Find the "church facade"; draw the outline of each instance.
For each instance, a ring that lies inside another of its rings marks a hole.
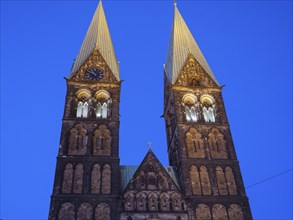
[[[164,67],[164,115],[167,137],[169,166],[163,166],[151,150],[147,154],[139,166],[121,166],[119,162],[119,108],[121,83],[118,64],[114,50],[102,3],[100,2],[96,10],[78,55],[74,63],[69,76],[66,80],[67,90],[57,163],[49,213],[49,220],[94,220],[141,220],[145,219],[186,220],[250,220],[252,217],[233,143],[221,92],[222,88],[217,81],[180,13],[176,5],[168,52],[167,61]]]

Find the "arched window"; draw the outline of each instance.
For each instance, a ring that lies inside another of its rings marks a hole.
[[[182,106],[183,104],[186,120],[188,122],[197,122],[199,119],[200,115],[200,111],[199,104],[195,95],[191,94],[187,94],[183,96],[182,101]]]
[[[88,139],[87,135],[87,131],[83,126],[82,124],[77,124],[70,130],[69,139],[69,145],[68,154],[71,155],[84,155],[86,152],[87,143]]]
[[[93,142],[93,154],[99,156],[110,156],[111,152],[111,147],[112,139],[110,130],[108,129],[106,125],[102,124],[98,126],[98,128],[94,131]]]
[[[79,207],[77,213],[77,220],[92,220],[93,211],[92,206],[88,203],[82,203]]]
[[[73,165],[71,163],[67,163],[69,164],[66,164],[63,175],[62,192],[65,193],[71,193],[73,178]]]
[[[228,220],[227,211],[226,213],[226,208],[221,204],[215,204],[212,209],[212,213],[213,217],[214,220]]]
[[[230,167],[226,167],[225,169],[225,173],[228,187],[229,194],[232,195],[237,195],[237,188],[233,172],[231,168]]]
[[[220,196],[221,195],[226,195],[228,194],[226,181],[224,172],[222,168],[218,166],[216,168],[216,173],[217,183]]]
[[[99,164],[95,164],[93,167],[91,175],[91,193],[97,194],[100,193],[101,179],[101,173],[100,166]]]
[[[200,169],[200,177],[202,189],[204,195],[211,195],[211,187],[210,183],[209,174],[207,168],[205,166],[201,166]]]
[[[105,203],[100,203],[102,204],[98,204],[95,210],[95,220],[110,220],[110,209],[109,205]]]
[[[205,155],[204,142],[203,142],[201,133],[195,128],[190,128],[188,132],[186,134],[186,143],[188,151],[188,157],[191,158],[205,158]]]
[[[59,220],[73,220],[75,217],[75,209],[73,204],[68,202],[67,203],[63,203],[60,208],[59,210],[58,217]]]
[[[190,178],[192,190],[193,195],[201,195],[201,187],[199,175],[198,170],[196,166],[192,165],[189,171]]]
[[[111,188],[111,168],[109,164],[107,164],[103,166],[102,177],[102,193],[105,194],[110,194]]]
[[[244,218],[243,214],[242,209],[239,205],[235,204],[231,204],[228,210],[229,218],[229,220],[244,220]]]
[[[110,105],[112,102],[111,97],[110,99],[110,95],[107,91],[103,90],[101,90],[96,92],[95,97],[97,101],[96,102],[96,108],[95,115],[96,113],[96,118],[101,118],[105,119],[109,117],[110,115]]]
[[[205,122],[215,122],[216,120],[216,108],[215,101],[213,97],[209,95],[202,95],[200,98],[201,106],[202,104],[202,109],[203,117]]]
[[[79,164],[76,165],[74,175],[74,181],[73,192],[78,194],[82,193],[83,179],[83,175],[84,171],[83,169],[83,165],[79,163]]]
[[[77,99],[77,106],[76,117],[79,118],[86,118],[88,117],[89,109],[89,100],[91,96],[91,92],[85,89],[81,89],[76,93]]]
[[[211,220],[211,215],[209,207],[205,204],[199,204],[196,208],[196,219],[199,220]]]
[[[223,134],[217,129],[215,128],[213,128],[211,132],[208,135],[208,139],[209,147],[211,154],[212,158],[228,159],[226,158],[228,157],[227,152],[226,141]]]

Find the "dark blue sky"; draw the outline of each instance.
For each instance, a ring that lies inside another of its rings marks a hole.
[[[98,2],[94,1],[1,1],[1,210],[0,219],[47,219],[50,197],[52,190],[66,87],[63,77],[68,76],[72,63],[78,52]],[[226,85],[223,90],[224,100],[245,185],[249,186],[265,179],[292,168],[292,1],[178,1],[178,7],[207,60],[214,74],[221,85]],[[121,103],[120,150],[121,164],[138,165],[148,150],[147,143],[149,139],[153,142],[153,150],[164,165],[168,164],[164,121],[160,117],[163,112],[163,68],[166,58],[173,16],[173,1],[104,1],[103,3],[117,57],[120,61],[121,79],[125,80],[122,86]],[[292,170],[283,175],[247,189],[254,218],[268,220],[292,219]]]

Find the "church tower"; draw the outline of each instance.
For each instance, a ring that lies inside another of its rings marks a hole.
[[[236,155],[222,96],[222,87],[217,81],[185,22],[175,4],[174,17],[168,52],[167,61],[164,67],[164,115],[167,135],[168,151],[170,166],[174,166],[177,172],[179,181],[188,206],[189,219],[198,219],[205,220],[218,219],[237,220],[252,219],[252,217],[241,174],[239,164]]]
[[[119,73],[119,66],[115,54],[103,8],[101,1],[96,10],[80,50],[76,58],[68,78],[66,78],[67,90],[58,156],[53,190],[49,214],[49,219],[79,219],[83,220],[90,219],[101,219],[106,220],[115,219],[118,214],[118,206],[120,191],[119,142],[119,113],[120,91],[121,83]]]

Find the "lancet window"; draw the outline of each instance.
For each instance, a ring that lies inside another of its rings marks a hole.
[[[97,194],[100,193],[101,183],[101,171],[100,166],[99,164],[95,164],[93,167],[91,175],[91,193]]]
[[[216,107],[214,98],[210,95],[202,95],[200,98],[200,102],[202,106],[202,111],[203,117],[205,122],[215,122],[216,120]]]
[[[103,194],[110,194],[111,188],[111,168],[109,164],[107,164],[103,166],[102,177],[102,181],[101,186],[102,184],[102,190],[101,190]]]
[[[199,174],[198,170],[196,166],[192,165],[189,171],[190,178],[192,191],[193,195],[201,195],[201,186]]]
[[[84,171],[83,166],[82,164],[77,164],[75,168],[74,177],[73,193],[79,194],[82,193],[83,179],[83,175]]]
[[[89,114],[89,102],[91,95],[90,91],[89,91],[85,89],[81,89],[76,93],[77,99],[77,104],[76,117],[79,118],[88,118]]]
[[[69,164],[66,164],[63,175],[62,192],[65,193],[71,193],[73,178],[73,165],[71,163],[67,163]]]
[[[201,166],[200,169],[200,177],[202,189],[203,194],[206,195],[211,195],[211,187],[210,183],[209,174],[207,168],[205,166]]]
[[[95,112],[96,118],[100,118],[105,119],[109,117],[110,117],[111,112],[109,111],[111,110],[110,106],[112,102],[111,97],[110,99],[110,95],[107,91],[103,90],[99,90],[101,91],[97,91],[95,95],[96,101]]]
[[[199,104],[195,95],[191,94],[187,94],[183,96],[182,101],[182,105],[184,109],[185,117],[187,122],[196,122],[199,120],[200,116],[200,109]]]

